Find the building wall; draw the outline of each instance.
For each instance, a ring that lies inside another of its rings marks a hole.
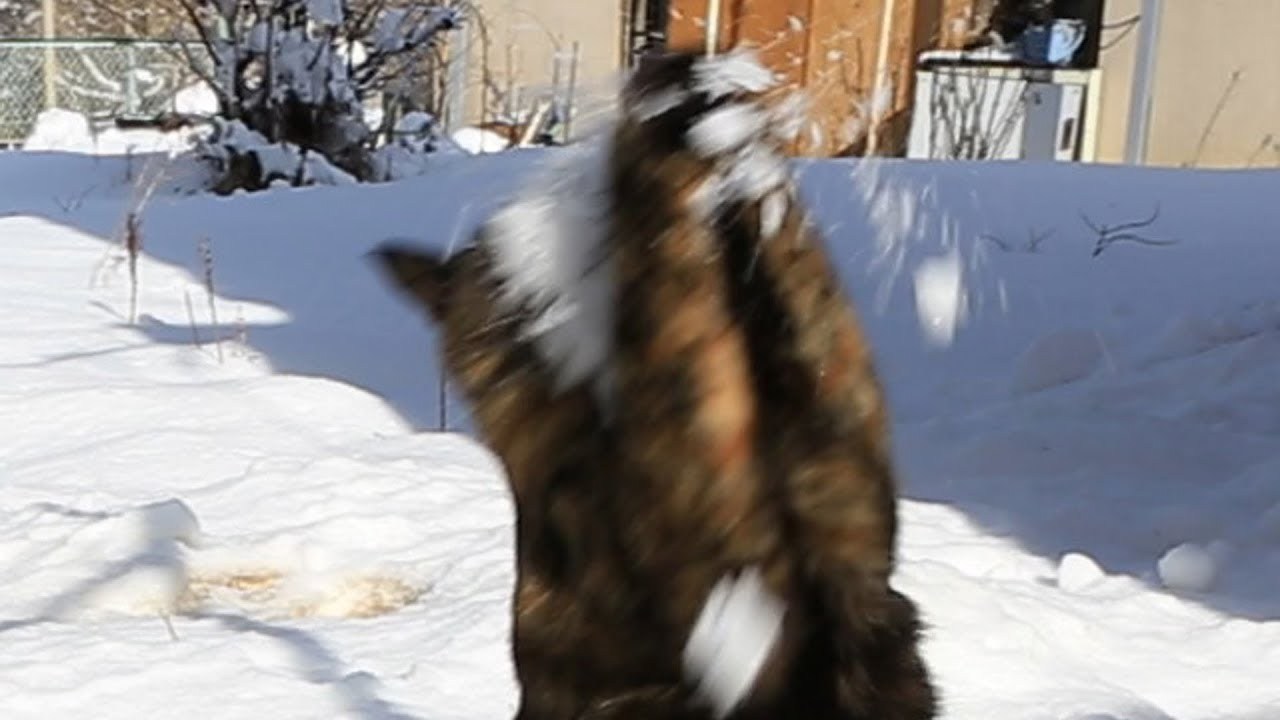
[[[878,154],[893,154],[904,141],[914,78],[913,59],[918,51],[937,42],[943,0],[722,0],[717,47],[722,51],[741,44],[756,47],[763,61],[783,79],[783,84],[804,89],[811,108],[809,131],[803,133],[795,149],[800,154],[821,156],[864,153],[870,145]],[[677,48],[702,48],[705,44],[709,0],[672,0],[670,7],[670,43]],[[884,54],[879,51],[882,35],[886,40]]]
[[[1104,26],[1116,29],[1103,29],[1103,47],[1099,59],[1101,74],[1100,106],[1098,116],[1096,160],[1101,162],[1120,163],[1125,161],[1132,91],[1141,27],[1121,28],[1122,23],[1141,15],[1143,0],[1106,0],[1104,14]]]
[[[503,95],[512,94],[512,103],[528,106],[537,95],[552,88],[556,52],[568,58],[576,41],[579,51],[576,78],[575,98],[585,111],[614,84],[623,62],[624,7],[622,0],[475,0],[482,19],[483,33],[479,26],[471,28],[465,72],[465,123],[490,121],[505,105]],[[567,85],[568,61],[562,64],[561,86]]]
[[[1273,38],[1280,25],[1280,0],[1164,0],[1156,51],[1146,162],[1153,165],[1215,167],[1280,166],[1280,53]],[[1118,31],[1107,31],[1103,42],[1115,41],[1101,56],[1103,75],[1098,160],[1105,162],[1124,162],[1130,115],[1130,103],[1139,34],[1136,29],[1120,38]],[[1117,23],[1142,12],[1142,0],[1107,0],[1106,24]]]
[[[860,151],[858,133],[865,129],[872,106],[888,114],[882,124],[889,136],[880,152],[891,152],[906,117],[912,80],[911,57],[925,47],[957,45],[988,8],[982,0],[722,0],[721,49],[744,41],[761,48],[766,61],[793,84],[803,86],[812,98],[817,129],[799,149],[809,155]],[[1280,166],[1280,56],[1273,37],[1280,24],[1280,0],[1164,0],[1158,35],[1146,161],[1153,164],[1217,167]],[[529,101],[552,84],[552,58],[558,48],[567,52],[577,40],[580,50],[576,102],[584,121],[612,98],[623,59],[626,5],[623,0],[478,0],[487,30],[487,44],[474,31],[466,71],[466,122],[488,120],[502,107],[495,97],[511,89]],[[1125,33],[1122,22],[1142,13],[1143,0],[1106,0],[1099,98],[1096,159],[1105,162],[1124,162],[1140,27]],[[671,44],[701,47],[704,38],[708,0],[671,0]],[[882,15],[889,4],[894,7],[887,62],[892,97],[873,101]],[[486,61],[491,91],[483,93]]]

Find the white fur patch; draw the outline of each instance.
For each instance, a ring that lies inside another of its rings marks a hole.
[[[684,653],[686,673],[697,682],[700,693],[710,702],[719,718],[726,716],[751,693],[756,681],[781,633],[785,606],[765,587],[758,568],[749,568],[737,577],[726,576],[712,589],[690,634]]]
[[[761,203],[760,233],[766,238],[777,235],[790,204],[787,189],[790,176],[786,158],[773,143],[793,139],[803,124],[804,102],[800,93],[792,93],[788,98],[770,108],[755,100],[733,102],[709,111],[695,121],[686,134],[687,143],[697,154],[717,160],[715,173],[690,198],[692,209],[703,217],[713,217],[730,203]],[[700,60],[694,65],[695,87],[713,99],[736,92],[759,93],[773,86],[774,78],[759,62],[751,51],[743,49],[725,55]]]
[[[606,171],[608,143],[596,141],[555,151],[552,162],[527,184],[522,192],[488,222],[486,241],[501,281],[500,301],[512,309],[527,308],[535,313],[524,333],[556,371],[560,388],[603,377],[610,353],[612,313],[615,292],[612,265],[605,246],[609,204]]]

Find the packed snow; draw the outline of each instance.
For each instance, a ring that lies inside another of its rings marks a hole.
[[[442,248],[458,243],[556,149],[451,158],[423,176],[385,184],[274,190],[222,199],[198,193],[185,160],[159,157],[164,174],[139,173],[153,160],[49,151],[0,154],[0,230],[7,252],[0,289],[0,479],[0,697],[5,719],[241,717],[480,720],[509,717],[519,697],[508,652],[513,516],[498,462],[464,433],[432,433],[440,419],[465,430],[465,410],[452,398],[440,409],[434,334],[383,280],[365,253],[390,237]],[[800,163],[802,189],[872,339],[893,408],[904,499],[897,585],[919,603],[929,628],[923,650],[941,691],[946,720],[1266,720],[1280,716],[1280,204],[1280,174],[1054,165],[828,161]],[[1100,226],[1144,219],[1158,203],[1162,213],[1143,233],[1170,244],[1114,243],[1095,255],[1100,240],[1081,216]],[[119,232],[129,211],[142,218],[137,323],[129,324],[129,272]],[[945,343],[920,325],[964,316]],[[917,271],[955,253],[945,272]],[[199,249],[206,239],[213,262],[202,266]]]
[[[719,718],[728,715],[749,694],[775,645],[781,633],[785,608],[783,603],[769,592],[757,568],[751,567],[736,576],[723,577],[712,590],[691,631],[684,653],[686,667],[700,693],[708,700]]]
[[[127,155],[153,153],[176,153],[191,147],[194,130],[168,132],[146,129],[119,129],[113,125],[97,126],[81,113],[57,108],[53,108],[41,112],[37,117],[31,131],[23,143],[23,148],[29,151],[67,151],[86,154],[115,155]]]
[[[480,154],[495,153],[508,149],[511,143],[507,138],[497,133],[483,128],[467,126],[454,131],[450,136],[451,141],[462,150],[470,154]]]
[[[713,100],[740,92],[758,93],[766,91],[775,85],[778,79],[774,74],[760,63],[755,52],[745,48],[740,48],[718,56],[711,60],[698,63],[694,68],[695,76],[694,89],[707,94]]]
[[[922,260],[914,273],[915,301],[922,333],[938,344],[945,345],[951,343],[964,317],[965,298],[964,294],[963,269],[958,252],[953,249],[946,254]]]
[[[525,332],[556,372],[558,382],[565,388],[599,376],[608,359],[613,300],[612,259],[604,248],[606,157],[599,147],[577,145],[563,151],[487,224],[484,241],[492,253],[495,272],[501,279],[500,299],[512,310],[537,309]]]

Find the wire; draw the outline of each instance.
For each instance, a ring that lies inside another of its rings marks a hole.
[[[1102,30],[1119,30],[1118,35],[1103,43],[1099,47],[1099,53],[1111,49],[1121,42],[1139,26],[1142,16],[1138,14],[1124,20],[1109,24],[1102,25]]]

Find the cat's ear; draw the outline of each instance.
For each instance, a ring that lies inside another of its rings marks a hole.
[[[427,309],[438,320],[442,319],[448,308],[449,288],[454,270],[449,260],[431,251],[389,241],[370,253],[394,286]]]

